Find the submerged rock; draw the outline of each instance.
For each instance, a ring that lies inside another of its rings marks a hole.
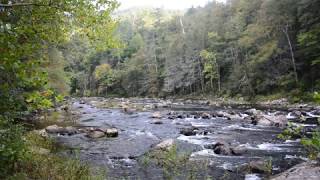
[[[320,176],[320,166],[317,164],[313,162],[304,162],[306,163],[299,164],[286,171],[275,176],[270,179],[272,180],[319,180]]]

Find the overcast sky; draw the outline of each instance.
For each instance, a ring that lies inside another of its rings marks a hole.
[[[204,6],[208,2],[212,0],[118,0],[121,4],[119,9],[122,10],[134,7],[162,7],[166,9],[184,9],[189,8],[193,6],[195,7],[200,6]],[[217,0],[220,1],[226,1],[224,0]]]

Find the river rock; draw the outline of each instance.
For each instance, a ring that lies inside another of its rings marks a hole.
[[[249,169],[250,169],[252,173],[268,173],[272,170],[271,168],[273,167],[270,167],[269,162],[261,160],[257,160],[259,161],[251,161],[249,164]]]
[[[108,137],[117,137],[118,135],[118,130],[115,128],[109,128],[111,129],[107,129],[105,132],[105,133],[107,136]]]
[[[186,136],[195,136],[196,135],[196,131],[195,130],[197,129],[193,128],[185,128],[180,130],[180,134],[182,134]]]
[[[311,111],[311,114],[316,116],[320,116],[320,109],[316,109],[316,110]]]
[[[247,152],[247,150],[245,146],[241,145],[238,146],[233,148],[231,148],[233,156],[234,155],[239,156]]]
[[[319,180],[320,174],[320,166],[315,163],[316,162],[312,162],[308,161],[310,162],[305,162],[301,164],[299,164],[291,168],[286,171],[275,176],[270,179],[272,180]]]
[[[208,113],[205,112],[201,114],[201,118],[204,119],[210,119],[211,117],[212,116]]]
[[[261,115],[255,115],[257,116],[253,116],[252,120],[252,124],[256,125],[267,126],[286,127],[288,121],[287,120],[286,116],[282,115],[277,116]]]
[[[251,109],[249,109],[244,112],[244,113],[249,115],[252,116],[257,115],[263,113],[261,111],[253,108]]]
[[[151,118],[160,119],[162,118],[161,113],[159,112],[154,112],[151,117]]]
[[[203,146],[207,149],[211,149],[215,152],[214,153],[222,155],[232,155],[232,150],[229,144],[224,142],[218,142],[215,144],[210,144]]]
[[[69,135],[73,135],[78,133],[78,130],[76,128],[69,126],[65,128],[64,129],[64,133],[68,134]]]
[[[225,143],[226,144],[221,144],[217,143],[215,146],[214,151],[216,154],[225,155],[232,155],[232,150],[229,145]]]
[[[47,131],[44,129],[40,130],[35,130],[32,132],[42,137],[47,138],[49,136]]]
[[[47,133],[55,134],[62,133],[63,133],[64,130],[65,129],[56,125],[52,125],[45,128],[45,129]]]
[[[101,138],[105,136],[105,133],[101,131],[95,130],[93,131],[91,131],[87,133],[87,137],[94,139],[96,139]]]
[[[155,146],[155,149],[165,150],[169,150],[173,147],[174,143],[174,140],[172,139],[169,139],[165,140]]]

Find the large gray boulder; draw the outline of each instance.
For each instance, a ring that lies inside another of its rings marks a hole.
[[[319,180],[320,178],[320,166],[314,162],[305,162],[301,164],[299,164],[297,165],[284,172],[277,175],[271,178],[271,180]]]

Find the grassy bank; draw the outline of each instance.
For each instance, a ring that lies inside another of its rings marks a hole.
[[[5,165],[3,160],[1,167],[3,171],[2,171],[0,175],[1,179],[16,180],[32,179],[41,180],[45,179],[60,180],[94,180],[105,179],[105,172],[94,173],[90,166],[82,162],[78,159],[69,158],[57,155],[59,148],[50,138],[41,136],[37,131],[33,131],[22,134],[21,139],[16,139],[16,142],[11,141],[11,144],[7,144],[8,148],[7,146],[6,153],[9,155],[6,157],[14,159],[14,162],[9,159]],[[13,157],[13,153],[19,153],[14,156]]]

